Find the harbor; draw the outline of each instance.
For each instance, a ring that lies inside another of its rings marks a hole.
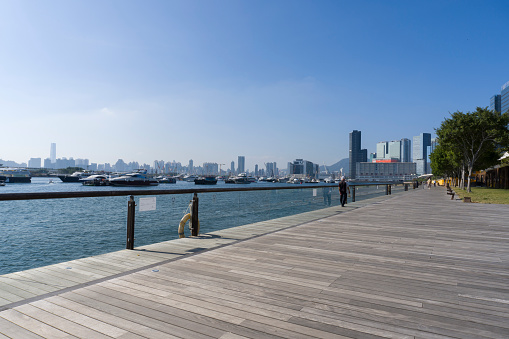
[[[206,233],[197,237],[177,239],[1,276],[0,334],[16,338],[44,337],[189,338],[474,338],[506,338],[509,331],[509,290],[506,283],[509,272],[508,260],[509,214],[505,206],[472,204],[450,199],[444,188],[404,191],[347,204],[344,208],[335,206],[299,214]]]
[[[121,187],[115,186],[93,187],[58,182],[48,183],[47,178],[34,178],[31,184],[11,184],[2,188],[2,197],[40,198],[33,200],[5,200],[0,202],[0,213],[3,219],[0,229],[4,242],[0,249],[0,274],[8,273],[111,252],[125,248],[128,200],[132,194],[137,205],[136,219],[135,246],[142,246],[178,238],[178,228],[180,220],[187,214],[194,192],[198,193],[200,200],[199,216],[202,232],[209,232],[278,218],[320,209],[329,204],[333,206],[339,203],[338,189],[333,185],[290,185],[278,183],[263,183],[247,185],[231,185],[221,182],[211,187],[196,185],[192,182],[180,181],[176,184],[144,187]],[[384,185],[356,186],[355,194],[358,201],[387,193]],[[140,197],[153,195],[156,210],[140,211]],[[403,190],[403,186],[396,186],[393,191]],[[56,196],[60,199],[39,199]]]

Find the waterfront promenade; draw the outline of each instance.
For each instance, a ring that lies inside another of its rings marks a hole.
[[[351,204],[344,208],[336,207],[210,233],[198,238],[186,238],[37,269],[0,276],[0,337],[29,338],[244,338],[509,338],[509,206],[470,204],[450,199],[443,188],[429,189],[419,189]]]

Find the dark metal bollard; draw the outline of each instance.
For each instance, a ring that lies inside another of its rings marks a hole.
[[[391,195],[392,193],[392,185],[388,185],[388,194]]]
[[[403,184],[405,185],[404,188],[405,191],[408,191],[408,184]]]
[[[130,196],[130,200],[128,202],[127,223],[127,232],[126,249],[128,249],[132,250],[134,247],[134,235],[135,213],[135,208],[136,204],[135,203],[134,196]]]
[[[198,198],[197,193],[194,193],[192,207],[190,224],[191,228],[191,236],[198,236],[199,230],[198,208]]]
[[[352,197],[352,202],[355,202],[356,197],[355,193],[356,195],[356,188],[357,187],[353,186]]]
[[[386,185],[386,195],[389,195],[389,185]]]

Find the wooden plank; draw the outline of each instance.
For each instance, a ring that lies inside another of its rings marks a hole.
[[[144,308],[137,305],[126,302],[122,302],[106,295],[102,295],[91,291],[80,290],[81,294],[73,293],[66,293],[61,296],[70,300],[90,307],[102,312],[107,313],[133,323],[138,329],[140,325],[154,330],[165,333],[167,337],[173,338],[192,337],[204,337],[197,333],[193,332],[167,322],[172,318],[167,314],[155,311],[149,312]]]
[[[127,331],[95,319],[88,316],[68,309],[57,305],[45,300],[40,300],[29,304],[47,312],[68,320],[74,323],[82,325],[87,327],[96,332],[96,333],[91,332],[91,334],[100,338],[100,334],[104,334],[106,338],[106,336],[114,337],[118,337],[128,332]],[[85,332],[84,334],[79,336],[85,336]]]
[[[18,338],[35,339],[39,339],[44,338],[20,326],[1,317],[0,318],[0,333],[3,337],[0,338]]]
[[[130,333],[136,334],[148,338],[167,338],[169,333],[162,332],[157,330],[125,319],[83,304],[65,298],[60,296],[57,296],[46,299],[47,301],[75,312],[86,315],[86,316],[105,323],[125,330]]]
[[[0,318],[7,320],[23,329],[30,331],[42,337],[49,338],[76,338],[72,336],[65,332],[38,320],[32,318],[18,311],[11,309],[0,312]]]

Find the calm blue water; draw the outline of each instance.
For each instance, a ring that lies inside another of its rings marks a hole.
[[[126,244],[127,196],[125,197],[111,197],[17,201],[0,201],[0,274],[4,274],[124,249]],[[199,193],[199,215],[201,228],[200,232],[204,233],[232,227],[328,207],[327,189],[310,187],[291,190],[284,190],[245,192]],[[156,211],[140,211],[136,207],[135,236],[135,247],[178,238],[177,232],[179,221],[186,213],[192,194],[156,196]],[[99,187],[87,187],[77,183],[63,183],[57,178],[53,179],[54,183],[49,183],[49,178],[33,178],[31,184],[8,184],[0,188],[0,193],[60,192],[107,190],[133,190],[133,188]],[[358,201],[385,193],[385,186],[378,187],[359,188],[356,195]],[[164,184],[154,187],[138,188],[142,190],[183,189],[196,187],[194,183],[179,182],[175,184]],[[339,197],[336,186],[331,184],[331,206],[338,205]],[[245,187],[262,186],[286,187],[290,184],[268,183],[253,183]],[[237,187],[241,186],[218,182],[217,186]],[[186,236],[190,235],[186,226]],[[135,197],[138,206],[139,198]]]

